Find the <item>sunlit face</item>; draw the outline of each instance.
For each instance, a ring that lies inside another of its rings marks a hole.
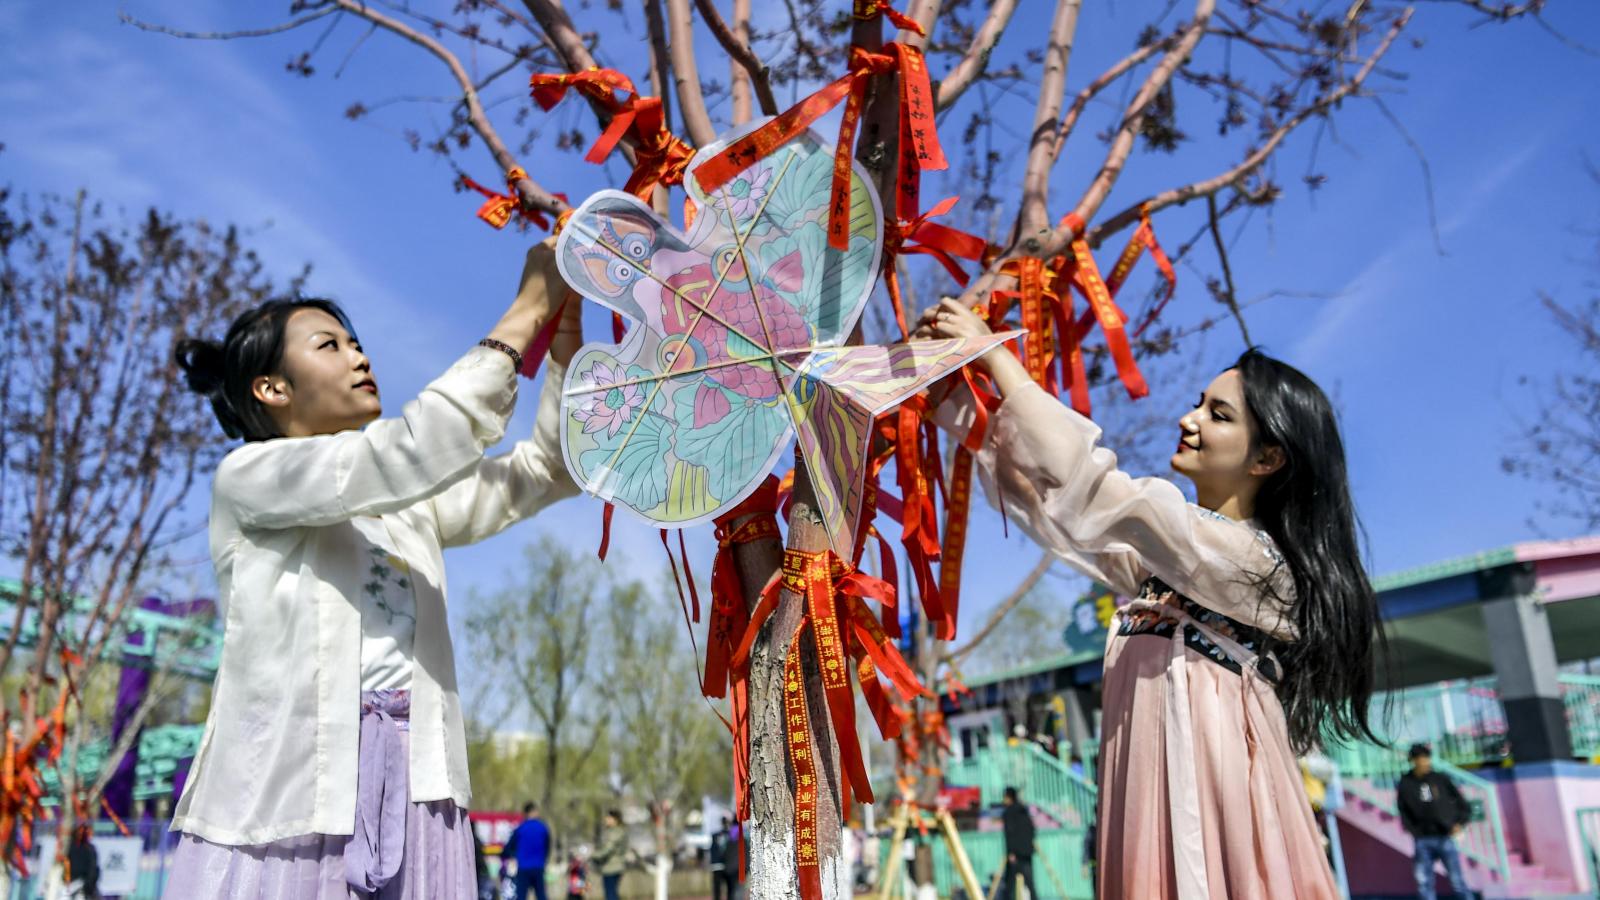
[[[1217,376],[1207,387],[1194,408],[1180,419],[1177,447],[1171,459],[1172,469],[1194,481],[1198,495],[1223,497],[1253,490],[1259,481],[1276,469],[1278,453],[1265,454],[1253,446],[1257,427],[1246,406],[1241,378],[1237,370],[1230,369]]]
[[[268,409],[286,436],[302,436],[334,433],[363,427],[381,415],[381,401],[369,361],[358,342],[333,315],[316,308],[302,308],[292,313],[286,324],[284,346],[279,375],[261,376],[252,385],[253,393]]]

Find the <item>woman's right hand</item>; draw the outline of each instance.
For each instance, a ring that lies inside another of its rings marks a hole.
[[[957,338],[980,337],[993,334],[987,323],[972,310],[955,299],[946,297],[936,306],[925,309],[916,332],[937,338]],[[995,346],[975,362],[988,372],[1002,398],[1029,380],[1026,370],[1008,348],[1002,344]]]

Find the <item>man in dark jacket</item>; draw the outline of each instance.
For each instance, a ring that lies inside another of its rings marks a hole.
[[[1408,754],[1413,769],[1401,777],[1397,788],[1400,817],[1405,828],[1414,837],[1414,873],[1419,895],[1424,900],[1436,900],[1434,863],[1437,859],[1444,863],[1453,894],[1469,897],[1454,839],[1470,819],[1470,806],[1449,777],[1432,769],[1430,748],[1424,744],[1414,744]]]
[[[708,855],[712,880],[712,892],[713,900],[733,900],[736,890],[738,871],[738,849],[731,819],[724,816],[720,830],[713,834]]]
[[[1030,897],[1036,896],[1033,878],[1033,855],[1035,828],[1029,811],[1019,800],[1016,788],[1008,787],[1004,790],[1002,818],[1007,859],[1002,884],[1002,889],[998,896],[1002,900],[1018,900],[1014,893],[1017,879],[1021,878]]]
[[[98,889],[98,881],[100,873],[97,851],[92,842],[92,831],[89,825],[81,823],[73,829],[67,856],[69,874],[72,881],[79,883],[81,891],[80,896],[86,900],[97,900],[100,896]]]

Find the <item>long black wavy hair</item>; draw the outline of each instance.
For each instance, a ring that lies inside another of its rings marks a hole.
[[[1387,657],[1377,599],[1361,559],[1357,519],[1348,484],[1345,452],[1334,409],[1324,392],[1304,373],[1253,348],[1239,357],[1232,368],[1241,376],[1245,402],[1256,426],[1253,451],[1276,446],[1283,453],[1283,465],[1263,481],[1255,500],[1254,518],[1275,542],[1291,574],[1295,592],[1289,615],[1297,633],[1294,641],[1274,642],[1272,649],[1284,668],[1277,690],[1286,715],[1291,746],[1301,754],[1325,738],[1377,740],[1368,720],[1377,662]]]
[[[294,297],[273,299],[236,317],[222,342],[187,337],[176,344],[175,358],[191,390],[208,398],[221,427],[228,436],[256,442],[283,436],[264,405],[253,396],[251,384],[257,377],[281,373],[285,328],[291,315],[299,309],[314,308],[334,316],[353,337],[355,332],[346,314],[334,301],[321,298]]]

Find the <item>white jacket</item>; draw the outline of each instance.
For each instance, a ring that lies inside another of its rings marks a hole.
[[[405,406],[401,417],[380,420],[359,431],[249,443],[227,454],[215,474],[209,539],[221,597],[226,599],[224,643],[204,735],[171,827],[220,844],[261,844],[308,833],[351,834],[354,826],[360,709],[360,623],[358,601],[369,563],[369,545],[350,519],[377,516],[393,541],[389,551],[409,564],[416,602],[409,761],[411,801],[450,800],[465,808],[470,798],[464,731],[446,610],[442,548],[479,541],[577,491],[564,469],[558,444],[562,366],[547,367],[533,437],[501,456],[485,459],[484,450],[501,439],[515,404],[516,377],[506,353],[476,347]]]

